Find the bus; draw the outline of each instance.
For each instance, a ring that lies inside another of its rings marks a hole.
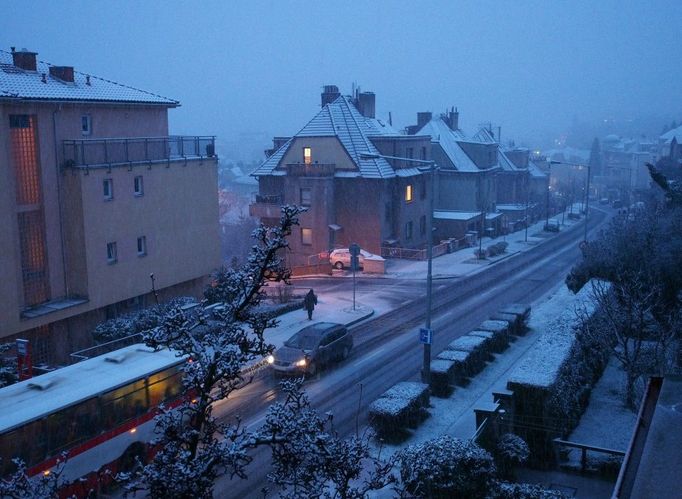
[[[182,394],[182,368],[185,358],[168,349],[155,350],[143,344],[134,344],[0,389],[0,477],[10,476],[17,469],[12,460],[18,457],[26,463],[29,476],[48,474],[57,466],[62,454],[66,452],[67,460],[61,475],[66,482],[79,482],[68,489],[68,494],[85,495],[89,489],[98,490],[104,471],[108,469],[113,473],[129,469],[135,462],[135,457],[149,458],[147,444],[154,436],[154,416],[159,413],[159,405],[173,406],[180,402]]]

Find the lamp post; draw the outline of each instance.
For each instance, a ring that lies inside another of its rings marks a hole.
[[[587,168],[586,190],[585,197],[585,214],[584,237],[583,242],[587,242],[588,223],[589,205],[589,194],[591,171],[591,167],[588,161]],[[551,169],[551,165],[562,165],[584,167],[585,165],[576,163],[557,161],[549,160],[550,171]],[[549,198],[549,192],[548,194],[548,200]]]
[[[436,163],[432,160],[422,160],[410,158],[393,156],[371,153],[360,153],[360,157],[366,159],[373,159],[380,158],[397,160],[425,165],[424,170],[430,172],[428,217],[426,217],[427,249],[427,301],[425,323],[425,328],[427,332],[427,341],[423,341],[423,354],[422,381],[428,385],[430,381],[431,343],[432,339],[431,324],[432,294],[432,256],[433,236],[432,231],[434,203],[434,185],[436,169]]]

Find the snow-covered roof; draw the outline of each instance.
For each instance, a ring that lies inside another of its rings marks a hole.
[[[179,106],[179,102],[175,100],[98,77],[79,72],[74,70],[74,82],[67,82],[50,75],[51,64],[41,61],[36,61],[36,71],[30,71],[24,70],[14,65],[12,53],[0,49],[0,100],[33,100],[99,102],[110,102],[161,105],[171,107]]]
[[[358,169],[358,172],[336,172],[335,176],[349,176],[371,178],[394,178],[399,170],[395,170],[384,158],[361,158],[360,153],[381,154],[370,140],[371,136],[394,136],[399,134],[393,127],[379,120],[363,116],[352,103],[350,97],[340,96],[333,102],[326,105],[297,133],[256,169],[252,174],[253,176],[272,175],[284,175],[285,172],[277,170],[282,159],[295,139],[301,137],[337,137]],[[401,176],[419,174],[418,170],[412,169],[411,173],[403,172]]]
[[[502,171],[510,172],[525,171],[525,168],[519,168],[509,159],[501,148],[498,148],[498,155],[497,153],[498,164]]]
[[[177,353],[166,349],[155,351],[142,344],[137,344],[77,363],[0,389],[0,407],[11,408],[0,412],[0,433],[20,424],[41,418],[55,411],[93,397],[182,362]]]
[[[532,178],[546,178],[546,174],[541,170],[539,166],[532,161],[529,161],[528,166],[528,170]]]
[[[475,134],[471,136],[470,141],[473,142],[487,143],[489,144],[493,143],[497,143],[497,141],[494,137],[491,131],[484,127],[481,127]]]
[[[518,204],[496,204],[496,206],[498,210],[507,211],[523,211],[527,208],[525,204],[520,204],[516,203]]]
[[[468,221],[481,215],[481,212],[471,212],[457,211],[436,210],[434,213],[434,218],[444,220]]]
[[[579,163],[589,161],[590,151],[583,149],[579,149],[571,147],[565,147],[560,149],[553,149],[544,151],[544,154],[548,159],[553,160],[573,162]]]
[[[416,133],[423,135],[430,135],[432,138],[432,143],[438,143],[455,167],[457,171],[466,172],[477,172],[481,171],[461,147],[458,142],[464,140],[464,134],[460,131],[453,131],[442,118],[433,118]]]
[[[660,140],[666,144],[670,144],[674,137],[678,143],[682,143],[682,126],[672,129],[665,133],[660,136]]]

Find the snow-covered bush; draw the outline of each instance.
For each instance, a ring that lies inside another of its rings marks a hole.
[[[488,497],[488,499],[564,499],[569,497],[556,490],[546,489],[539,485],[520,483],[498,482],[497,486],[493,490]]]
[[[494,483],[495,466],[491,455],[472,441],[462,440],[449,436],[442,436],[417,445],[411,445],[399,453],[398,460],[402,485],[406,493],[415,497],[446,498],[454,497],[481,498],[486,497]]]
[[[17,381],[17,373],[16,356],[10,357],[5,357],[7,351],[11,350],[15,345],[11,343],[6,343],[4,344],[0,344],[0,387],[11,385]]]
[[[530,451],[528,446],[522,438],[512,433],[505,433],[498,441],[495,450],[496,463],[501,474],[506,478],[513,478],[513,467],[525,463],[528,459],[530,455]]]
[[[175,308],[182,307],[197,301],[192,297],[176,297],[167,302],[156,305],[112,319],[103,322],[96,326],[93,332],[93,336],[96,343],[103,343],[125,337],[151,330],[161,324],[165,315]]]

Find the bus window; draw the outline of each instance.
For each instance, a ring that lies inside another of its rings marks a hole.
[[[102,398],[102,406],[103,428],[107,430],[112,428],[146,412],[148,407],[144,380],[140,380],[103,395]]]
[[[0,436],[0,477],[17,470],[15,466],[11,459],[18,458],[22,459],[27,466],[35,465],[45,459],[46,455],[46,447],[44,425],[43,420],[38,420]]]
[[[149,394],[150,406],[155,407],[165,401],[172,400],[178,397],[182,391],[182,378],[183,372],[179,365],[155,374],[149,377]]]
[[[69,407],[50,415],[47,420],[48,446],[49,454],[53,456],[77,444],[90,438],[99,433],[98,422],[98,409],[96,399],[89,399],[75,406]]]

